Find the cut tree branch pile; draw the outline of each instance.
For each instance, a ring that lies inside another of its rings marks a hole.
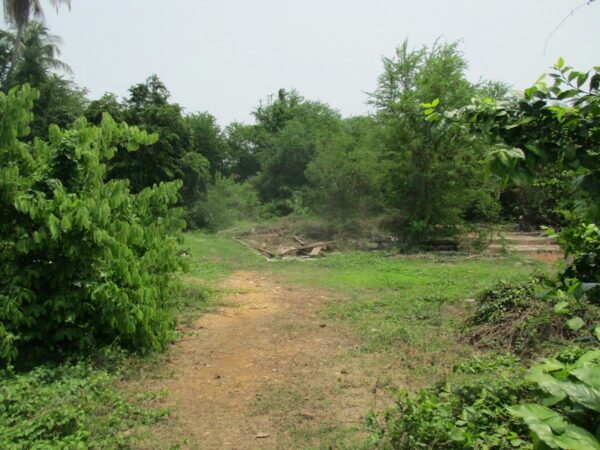
[[[257,252],[268,259],[277,258],[287,258],[294,257],[313,258],[322,256],[325,251],[332,249],[335,245],[335,241],[322,241],[309,244],[302,240],[296,236],[294,236],[295,244],[281,245],[273,250],[266,249],[264,244],[256,246],[251,245],[244,241],[238,238],[234,238],[235,241],[243,245],[254,252]]]

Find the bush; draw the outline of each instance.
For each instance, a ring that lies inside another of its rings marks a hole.
[[[538,387],[540,394],[535,402],[513,406],[507,408],[513,416],[522,419],[529,427],[534,438],[535,448],[586,449],[600,449],[600,350],[589,350],[582,355],[574,362],[566,362],[559,359],[548,359],[544,363],[532,367],[527,379]]]
[[[379,423],[377,417],[371,415],[369,423],[374,432],[377,445],[382,448],[401,449],[427,448],[444,449],[521,449],[600,449],[600,350],[588,350],[577,347],[567,347],[554,358],[532,367],[525,377],[523,366],[517,361],[503,356],[491,359],[485,365],[464,363],[459,367],[466,368],[475,367],[476,371],[466,370],[466,372],[484,374],[478,380],[466,382],[456,388],[446,384],[434,388],[422,389],[414,395],[402,390],[398,395],[396,405],[386,413],[383,423]]]
[[[560,241],[567,255],[571,256],[572,262],[568,266],[563,274],[563,280],[575,279],[587,284],[597,284],[586,292],[588,300],[600,305],[600,289],[597,283],[600,283],[600,229],[596,224],[590,223],[581,223],[575,226],[566,227],[562,232],[560,236]]]
[[[378,424],[375,418],[370,418],[370,424],[376,433],[379,447],[394,449],[434,448],[439,449],[476,449],[491,448],[498,449],[531,448],[526,428],[506,410],[506,406],[531,397],[524,382],[516,376],[503,376],[493,380],[480,380],[455,387],[446,384],[435,388],[423,389],[414,394],[402,390],[398,395],[395,407],[386,413],[383,424]]]
[[[214,184],[209,186],[206,193],[201,200],[198,201],[192,212],[193,218],[197,225],[205,227],[212,231],[215,231],[226,228],[241,220],[253,220],[259,218],[260,206],[260,201],[257,193],[253,186],[247,182],[241,183],[236,183],[233,178],[227,178],[217,175]]]
[[[25,347],[29,356],[40,350],[59,354],[66,350],[85,349],[97,344],[117,341],[120,345],[143,351],[162,348],[171,336],[174,324],[166,303],[173,293],[172,273],[181,266],[177,248],[179,234],[184,225],[179,213],[169,208],[177,199],[178,183],[166,183],[146,189],[135,195],[130,193],[127,180],[104,181],[107,162],[114,156],[116,143],[131,151],[154,141],[156,137],[115,122],[106,115],[99,127],[91,127],[82,118],[69,130],[64,131],[53,125],[49,131],[49,142],[23,143],[18,138],[27,135],[36,92],[25,86],[0,97],[0,360],[14,360]]]
[[[41,366],[25,374],[20,374],[10,370],[0,371],[0,448],[14,450],[45,449],[86,449],[129,448],[137,439],[136,426],[154,423],[166,414],[167,410],[148,410],[141,407],[138,401],[130,401],[114,389],[116,377],[85,362],[81,362],[74,365]]]
[[[468,342],[479,346],[511,351],[516,353],[527,354],[538,348],[552,338],[556,339],[568,336],[570,333],[561,317],[555,313],[551,302],[540,299],[535,292],[541,288],[541,279],[533,278],[525,281],[514,283],[501,281],[480,296],[475,312],[467,320],[463,331]]]

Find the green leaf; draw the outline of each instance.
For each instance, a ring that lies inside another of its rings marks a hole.
[[[600,74],[597,73],[591,78],[590,83],[590,90],[595,91],[593,90],[597,90],[600,86]]]
[[[571,400],[597,412],[600,412],[600,391],[582,383],[566,382],[561,382],[561,389],[567,394]]]
[[[583,74],[579,74],[577,78],[577,86],[580,87],[586,82],[589,76],[589,73],[581,73]]]
[[[596,389],[600,389],[600,366],[585,366],[571,371],[571,374],[590,386]]]
[[[554,441],[561,449],[570,450],[600,450],[600,443],[596,438],[596,437],[584,429],[573,425],[569,425],[563,434],[554,437]]]
[[[437,98],[436,99],[435,98],[431,104],[432,107],[434,108],[438,106],[440,102],[440,100],[441,99]]]
[[[570,330],[577,331],[581,329],[585,324],[585,323],[581,317],[575,316],[567,321],[566,323]]]
[[[568,313],[569,309],[569,302],[565,301],[561,301],[554,305],[554,312],[558,314],[564,314]]]
[[[595,327],[594,332],[595,337],[599,340],[600,340],[600,325],[599,325]]]
[[[556,403],[565,399],[567,395],[562,388],[562,385],[560,381],[548,374],[540,372],[534,372],[527,376],[528,380],[537,384],[541,390],[549,394],[553,397],[552,403]]]
[[[562,57],[560,57],[557,62],[556,65],[556,66],[558,69],[562,69],[564,67],[565,63],[564,58]]]
[[[550,447],[555,449],[560,448],[555,442],[553,430],[560,432],[567,428],[567,424],[561,416],[556,412],[544,406],[533,404],[523,404],[521,405],[510,406],[506,409],[514,416],[520,418],[525,422],[532,432],[536,434],[536,436]]]

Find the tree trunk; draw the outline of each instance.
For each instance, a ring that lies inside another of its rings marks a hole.
[[[9,69],[7,74],[5,84],[6,82],[5,90],[8,91],[13,85],[13,78],[15,70],[21,55],[22,42],[24,27],[20,26],[21,27],[17,27],[17,31],[13,48],[13,52],[11,56],[11,61]]]

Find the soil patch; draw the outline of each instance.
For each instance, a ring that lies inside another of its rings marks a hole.
[[[144,381],[143,389],[167,390],[165,405],[173,408],[173,415],[166,423],[151,431],[151,438],[144,448],[166,448],[165,444],[180,443],[184,449],[254,449],[318,447],[329,444],[326,439],[343,439],[335,433],[358,438],[363,432],[363,416],[371,409],[380,409],[391,401],[389,393],[378,387],[382,376],[388,376],[394,369],[389,360],[357,353],[357,342],[349,329],[340,323],[325,321],[318,316],[322,305],[336,295],[323,289],[285,285],[270,274],[253,272],[237,272],[223,283],[227,305],[196,320],[170,352],[164,378]],[[387,382],[396,386],[403,384],[395,376]]]

